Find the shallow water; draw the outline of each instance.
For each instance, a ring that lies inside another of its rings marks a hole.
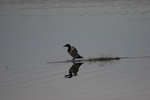
[[[84,62],[81,66],[73,67],[73,63],[46,63],[53,61],[60,61],[70,59],[72,59],[65,48],[61,47],[67,43],[74,45],[82,56],[86,58],[103,56],[132,57],[150,56],[150,27],[150,2],[147,0],[143,0],[123,1],[125,0],[91,1],[85,2],[84,0],[68,2],[64,0],[61,2],[57,0],[57,2],[40,1],[34,2],[2,2],[0,8],[0,81],[0,100],[60,100],[71,100],[69,99],[85,100],[149,100],[150,86],[150,73],[149,62],[150,58],[124,59],[106,62]],[[68,75],[69,70],[71,67],[77,70],[77,75],[70,78],[65,78],[65,75]]]

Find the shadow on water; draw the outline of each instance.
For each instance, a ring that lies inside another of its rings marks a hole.
[[[74,77],[78,75],[79,69],[82,64],[83,64],[85,63],[80,61],[80,62],[75,61],[77,62],[71,62],[74,64],[70,67],[69,72],[69,74],[65,75],[64,74],[64,78],[70,78]],[[95,63],[99,63],[99,66],[102,67],[107,66],[105,65],[109,66],[113,64],[115,62],[119,60],[114,61],[110,60],[108,61],[99,61],[89,62],[89,64]]]
[[[150,58],[150,56],[142,56],[138,57],[99,57],[95,58],[97,57],[86,59],[72,60],[57,61],[53,62],[46,62],[49,63],[70,63],[70,62],[74,64],[70,67],[69,72],[69,74],[65,75],[64,74],[64,78],[71,78],[76,76],[79,74],[77,74],[79,71],[80,66],[84,63],[90,63],[88,64],[95,63],[99,63],[99,66],[102,67],[107,66],[105,65],[109,66],[115,63],[115,62],[120,60],[121,59],[131,59],[146,58]]]
[[[72,78],[73,76],[77,76],[77,74],[79,70],[80,67],[83,63],[76,62],[78,63],[73,62],[73,64],[70,68],[69,70],[69,74],[64,76],[66,77],[64,78]]]

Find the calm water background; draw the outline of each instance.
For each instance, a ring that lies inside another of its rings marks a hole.
[[[69,79],[63,77],[67,74],[73,63],[59,63],[51,64],[46,62],[72,59],[70,56],[62,46],[68,43],[74,45],[82,56],[86,58],[90,57],[109,56],[127,57],[144,56],[150,56],[150,0],[74,0],[69,1],[65,0],[54,0],[48,1],[34,0],[26,1],[22,0],[7,2],[5,0],[1,0],[0,5],[0,100],[73,100],[71,99],[78,100],[150,100],[150,58],[136,59],[123,59],[118,61],[106,62],[85,62],[81,65],[77,76]]]

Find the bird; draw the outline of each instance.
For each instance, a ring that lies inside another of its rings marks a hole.
[[[73,46],[69,45],[71,44],[67,44],[62,47],[68,47],[68,51],[67,49],[68,53],[74,58],[71,60],[75,60],[77,58],[84,58],[78,54],[78,50]]]

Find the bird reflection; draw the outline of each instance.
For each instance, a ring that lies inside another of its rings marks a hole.
[[[64,78],[72,78],[73,76],[77,76],[77,74],[79,70],[79,67],[84,63],[79,63],[75,62],[77,63],[73,62],[73,64],[69,70],[69,74],[64,76],[66,77]]]

